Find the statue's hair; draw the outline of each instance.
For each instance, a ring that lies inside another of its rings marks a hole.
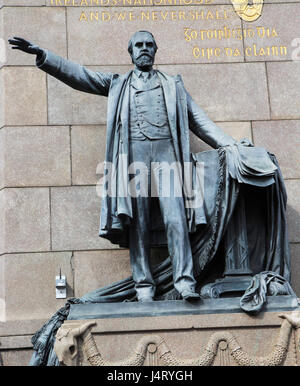
[[[158,47],[157,46],[155,39],[152,33],[148,31],[144,30],[140,30],[140,31],[135,32],[130,39],[128,45],[128,51],[131,56],[132,54],[132,48],[133,42],[133,38],[136,34],[140,32],[147,33],[152,37],[154,43],[155,51],[156,52]]]

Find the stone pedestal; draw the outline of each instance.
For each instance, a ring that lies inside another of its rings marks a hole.
[[[238,299],[209,299],[193,304],[183,301],[136,303],[92,304],[72,305],[68,318],[58,331],[55,349],[57,353],[68,352],[71,337],[76,335],[75,340],[79,344],[71,349],[79,352],[73,365],[133,365],[147,366],[190,365],[194,366],[223,365],[237,366],[242,365],[283,365],[287,366],[300,364],[299,338],[299,328],[295,329],[287,320],[279,317],[281,313],[300,321],[300,309],[295,298],[290,303],[285,299],[269,297],[263,312],[256,316],[243,313],[238,309]]]

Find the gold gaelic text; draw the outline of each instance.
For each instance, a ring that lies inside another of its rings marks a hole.
[[[193,57],[197,59],[203,58],[209,60],[213,58],[217,58],[240,57],[244,55],[243,51],[238,48],[226,47],[209,47],[205,48],[197,46],[194,46],[192,50]],[[280,57],[287,56],[287,46],[275,46],[277,45],[260,47],[256,44],[253,45],[245,47],[244,53],[246,57],[258,57],[262,56],[275,57]]]
[[[198,30],[189,28],[184,28],[184,39],[188,42],[196,39],[205,40],[210,40],[217,39],[215,40],[234,39],[241,40],[244,38],[256,38],[254,37],[263,38],[271,38],[278,37],[278,34],[275,28],[259,26],[255,28],[244,28],[246,29],[238,28],[230,28],[226,26],[218,29],[202,29]]]
[[[247,57],[251,57],[268,56],[278,57],[287,56],[287,47],[285,46],[275,46],[277,45],[271,46],[260,47],[256,44],[251,45],[253,46],[249,46],[245,48],[245,54]]]

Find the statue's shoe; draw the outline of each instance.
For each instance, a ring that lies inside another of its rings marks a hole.
[[[193,301],[198,300],[200,299],[200,295],[197,293],[191,290],[184,290],[181,294],[182,298],[185,300]]]

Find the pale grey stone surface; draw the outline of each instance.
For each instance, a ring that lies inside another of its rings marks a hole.
[[[43,318],[41,319],[31,319],[15,320],[4,322],[0,322],[0,336],[26,335],[33,335],[35,331],[37,331],[44,323],[45,319]]]
[[[33,67],[5,67],[2,68],[4,100],[3,113],[4,111],[4,119],[2,125],[47,125],[47,112],[46,79],[46,74]]]
[[[254,140],[255,146],[265,147],[269,151],[275,154],[279,163],[284,178],[300,179],[300,155],[299,151],[300,145],[300,120],[277,120],[275,121],[260,121],[252,123]]]
[[[50,76],[47,76],[48,80],[48,101],[49,123],[53,125],[72,125],[95,124],[104,124],[106,121],[107,98],[100,96],[85,93],[72,89]]]
[[[5,226],[5,217],[6,203],[4,194],[4,190],[2,189],[0,192],[0,208],[2,216],[1,214],[0,218],[0,231],[1,229],[0,238],[0,255],[5,252],[5,235],[6,231]],[[1,309],[1,303],[0,305],[0,311]],[[1,284],[0,287],[1,288]],[[1,299],[1,295],[0,297]],[[1,311],[0,313],[1,315]]]
[[[263,0],[264,4],[268,4],[289,3],[293,3],[300,2],[300,0]],[[207,0],[211,2],[209,3],[218,4],[232,4],[233,0]],[[45,0],[48,1],[50,2],[50,0]],[[250,1],[247,2],[250,3]],[[240,0],[236,0],[238,1]]]
[[[48,98],[49,124],[56,125],[89,125],[106,124],[107,98],[101,96],[85,93],[72,89],[54,78],[48,75]],[[117,67],[112,66],[108,67],[96,66],[98,67],[88,67],[95,71],[125,73],[131,68],[131,66]]]
[[[228,134],[238,141],[244,138],[248,138],[252,142],[251,123],[249,122],[216,122],[217,125]],[[190,135],[191,149],[192,152],[197,152],[207,150],[211,150],[212,148],[200,139],[194,134],[190,131]]]
[[[0,320],[2,320],[4,319],[5,311],[5,306],[4,302],[5,294],[5,281],[4,268],[4,264],[5,260],[0,257]],[[0,218],[0,224],[2,230],[3,228],[3,222]],[[1,199],[0,201],[0,207],[1,211],[3,209],[1,205]]]
[[[267,63],[267,69],[269,89],[270,98],[271,114],[271,119],[300,119],[300,114],[299,108],[300,104],[300,95],[299,91],[300,87],[300,61],[294,61],[296,62]]]
[[[15,7],[22,6],[43,6],[46,4],[46,0],[0,0],[0,7],[3,6],[17,6]],[[50,5],[50,2],[49,3]]]
[[[101,171],[98,165],[104,161],[105,156],[106,134],[106,130],[105,126],[99,126],[72,126],[71,132],[72,142],[72,183],[75,185],[93,185],[97,184],[101,176],[97,172]]]
[[[7,188],[0,191],[1,221],[3,225],[0,235],[0,254],[7,253],[41,251],[48,251],[50,248],[50,219],[49,196],[49,188]]]
[[[5,98],[4,79],[4,72],[2,68],[0,68],[0,127],[1,129],[4,125],[5,119],[4,113],[5,115],[5,108],[4,110],[5,102]]]
[[[264,3],[269,4],[267,3],[274,4],[278,4],[293,3],[299,3],[300,1],[300,0],[264,0]]]
[[[70,172],[71,168],[70,161],[70,142],[69,127],[60,127],[42,126],[30,127],[4,127],[0,132],[0,149],[2,142],[3,152],[0,156],[3,158],[3,163],[0,167],[0,182],[1,180],[1,169],[3,168],[2,186],[9,187],[63,185],[70,185],[71,181]]]
[[[7,58],[6,65],[35,65],[35,55],[29,55],[20,51],[12,50],[7,40],[15,36],[24,38],[46,49],[53,50],[58,54],[65,56],[67,55],[66,28],[65,21],[65,10],[62,8],[49,8],[36,6],[34,7],[6,7],[2,9],[3,25],[3,38],[6,42],[7,52]],[[51,25],[51,30],[48,29]]]
[[[299,200],[300,182],[298,178],[293,180],[286,180],[285,183],[287,191],[288,198],[287,205],[287,218],[288,224],[289,238],[290,242],[300,242],[300,235],[299,231],[300,227],[300,204]]]
[[[3,366],[28,366],[31,356],[33,352],[31,349],[24,349],[20,350],[5,350],[1,351],[1,356],[3,364]]]
[[[4,152],[5,151],[4,144],[4,130],[1,130],[0,128],[0,188],[1,190],[4,186]]]
[[[123,250],[120,249],[116,250],[89,251],[77,252],[74,253],[74,263],[75,275],[74,284],[76,297],[80,297],[89,292],[131,276],[131,272],[129,258],[129,254],[128,250]]]
[[[32,346],[30,336],[8,336],[4,337],[1,337],[1,347],[2,349],[27,348],[31,348]]]
[[[265,65],[262,63],[233,63],[231,64],[215,64],[166,66],[159,66],[160,69],[171,75],[181,74],[186,88],[196,102],[207,114],[212,119],[216,121],[246,121],[258,119],[269,119],[269,113],[268,98]]]
[[[73,186],[71,187],[51,188],[51,208],[52,220],[51,224],[52,232],[52,249],[57,251],[68,250],[80,250],[103,249],[115,249],[116,247],[108,241],[98,236],[99,224],[99,212],[101,204],[101,196],[97,196],[96,186]]]
[[[252,137],[251,124],[250,122],[216,122],[218,126],[228,134],[238,141],[239,141],[244,138],[246,138],[252,141]]]
[[[299,279],[300,265],[300,244],[298,243],[293,243],[290,245],[291,253],[291,269],[292,275],[291,283],[292,287],[298,296],[299,298],[300,296],[300,283]]]
[[[40,319],[49,317],[65,304],[66,299],[56,299],[55,288],[55,276],[59,275],[60,268],[63,275],[67,276],[68,290],[68,297],[73,297],[73,279],[71,265],[71,253],[67,252],[61,253],[51,253],[8,254],[0,257],[3,263],[1,264],[2,272],[5,277],[4,286],[5,314],[6,320],[31,319]]]

